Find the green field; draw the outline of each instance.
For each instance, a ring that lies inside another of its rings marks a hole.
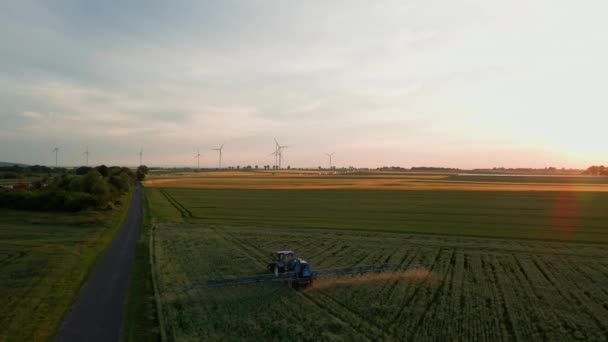
[[[605,340],[608,327],[608,260],[605,246],[473,238],[463,238],[369,232],[324,231],[303,229],[281,230],[250,227],[235,228],[196,224],[160,224],[155,227],[154,251],[164,326],[169,340],[290,340],[448,340],[460,335],[464,340]],[[286,248],[297,250],[317,268],[359,265],[388,262],[402,265],[423,264],[423,269],[390,277],[360,277],[319,280],[312,289],[297,292],[281,284],[256,284],[222,288],[191,287],[213,277],[263,272],[268,251]]]
[[[124,205],[112,211],[90,211],[73,214],[25,212],[9,210],[0,210],[0,301],[0,341],[46,340],[51,338],[60,324],[64,314],[69,308],[97,257],[110,240],[123,218],[127,207]],[[128,203],[128,197],[124,197],[123,203]]]
[[[148,192],[155,214],[162,221],[182,221],[221,225],[251,225],[260,227],[345,229],[412,232],[497,237],[544,239],[575,241],[599,241],[608,242],[607,213],[608,193],[604,192],[472,191],[406,191],[343,189],[272,190],[198,189],[176,188],[150,188]]]
[[[151,246],[162,330],[169,340],[288,340],[450,340],[458,336],[466,340],[605,340],[608,336],[608,231],[607,194],[596,192],[482,191],[395,191],[351,189],[329,190],[310,189],[306,190],[223,189],[147,187],[145,193],[150,205],[153,233]],[[297,292],[281,284],[262,284],[220,288],[198,287],[211,277],[263,273],[269,251],[292,248],[318,269],[389,262],[402,265],[421,265],[415,270],[394,274],[319,280],[312,289]]]

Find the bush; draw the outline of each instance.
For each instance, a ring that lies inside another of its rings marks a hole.
[[[77,168],[75,172],[77,176],[78,175],[85,175],[93,168],[89,167],[84,166]]]
[[[117,175],[113,175],[109,177],[109,183],[117,190],[118,194],[122,194],[126,193],[129,189],[129,177],[125,174],[120,173],[122,174]]]
[[[92,170],[91,170],[83,177],[82,182],[82,190],[85,192],[89,193],[93,193],[94,189],[96,188],[98,184],[105,183],[105,182],[101,174],[95,169],[94,169]]]
[[[0,190],[0,207],[24,210],[63,211],[77,211],[92,207],[96,207],[105,209],[114,207],[113,203],[119,201],[121,195],[129,191],[135,175],[129,168],[112,167],[110,176],[105,178],[99,170],[108,172],[108,168],[104,166],[96,168],[90,168],[86,174],[77,176],[65,174],[45,177],[34,182],[31,189],[25,190]]]
[[[90,207],[94,207],[96,205],[97,201],[94,196],[86,193],[79,192],[75,193],[69,193],[65,200],[64,205],[64,209],[70,211],[79,211]]]
[[[97,200],[93,195],[81,192],[70,192],[59,189],[54,190],[32,191],[27,190],[23,191],[14,191],[4,190],[0,192],[0,207],[23,210],[56,211],[79,211],[94,206],[98,204]]]
[[[80,177],[74,177],[70,182],[69,186],[69,190],[73,192],[79,192],[83,191],[83,185],[82,178]]]

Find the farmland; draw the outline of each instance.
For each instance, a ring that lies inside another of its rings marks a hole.
[[[158,173],[147,181],[147,185],[175,188],[236,189],[362,189],[385,190],[440,190],[495,191],[580,191],[603,192],[608,191],[608,177],[546,177],[532,176],[526,177],[519,175],[491,176],[418,173],[409,172],[405,173],[391,172],[357,174],[353,173],[337,174],[327,171],[280,171],[272,172],[268,171],[214,172],[205,172],[173,173]]]
[[[471,340],[605,340],[608,335],[608,233],[605,228],[607,195],[601,191],[557,191],[577,186],[563,180],[535,182],[511,180],[518,190],[502,181],[471,180],[484,183],[477,189],[469,183],[465,189],[437,190],[432,183],[453,181],[442,177],[424,178],[427,188],[416,190],[369,188],[368,177],[332,180],[310,179],[299,186],[300,178],[291,180],[295,185],[290,188],[288,179],[262,185],[242,179],[193,179],[182,175],[169,182],[149,182],[146,193],[153,225],[151,246],[162,330],[169,340],[207,339],[304,340],[445,340],[458,336]],[[295,250],[317,269],[383,263],[417,267],[403,272],[318,280],[312,289],[295,291],[281,284],[263,284],[216,288],[202,287],[207,279],[232,275],[263,273],[269,251],[287,248]],[[353,183],[345,188],[326,187],[316,181],[328,184]],[[491,181],[509,191],[484,188]],[[578,184],[590,189],[604,185],[583,182]],[[378,182],[391,182],[390,177],[379,177]]]
[[[608,219],[608,211],[604,208],[608,200],[608,193],[578,192],[452,191],[410,191],[343,189],[265,190],[162,188],[151,188],[148,192],[157,217],[161,220],[222,225],[246,225],[262,227],[340,229],[415,232],[479,236],[589,241],[608,241],[608,230],[604,227]]]
[[[356,340],[446,338],[459,335],[469,339],[488,340],[531,339],[561,340],[584,339],[600,340],[606,336],[608,325],[608,291],[608,259],[603,246],[447,237],[367,232],[322,231],[301,229],[288,231],[247,227],[237,228],[183,224],[156,225],[154,250],[166,332],[171,339],[180,340],[192,338],[213,339],[284,339],[293,338],[315,340],[316,336]],[[427,266],[422,271],[386,279],[320,280],[312,290],[296,292],[280,284],[262,284],[223,288],[188,287],[210,278],[230,274],[244,274],[263,270],[268,251],[286,247],[302,252],[317,268],[388,262],[403,265],[419,263]],[[161,291],[176,288],[183,291]]]
[[[88,211],[77,213],[56,213],[26,212],[0,209],[0,303],[0,341],[9,340],[45,340],[51,338],[56,331],[66,310],[68,310],[87,274],[99,254],[108,243],[123,217],[127,206],[122,205],[111,211]],[[123,203],[128,203],[128,197],[124,196]]]

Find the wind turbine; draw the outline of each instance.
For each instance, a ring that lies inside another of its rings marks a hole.
[[[215,149],[211,149],[217,151],[219,152],[219,169],[223,168],[222,167],[222,152],[224,144],[222,144],[219,148]]]
[[[55,162],[56,160],[55,166],[57,169],[58,165],[58,153],[59,149],[60,148],[56,147],[51,151],[55,152]]]
[[[139,164],[140,166],[143,165],[142,162],[143,150],[143,146],[140,150],[139,154],[138,152],[139,158]]]
[[[275,156],[275,160],[274,167],[278,167],[279,148],[278,146],[279,146],[277,142],[276,144],[276,138],[275,141],[275,151],[270,154]]]
[[[276,147],[275,154],[276,155],[275,159],[278,159],[278,169],[281,169],[282,157],[282,151],[284,148],[288,148],[290,146],[284,145],[286,146],[281,146],[276,139],[274,139]]]
[[[89,162],[89,155],[90,153],[88,149],[88,147],[87,145],[85,152],[83,153],[86,157],[86,166],[88,166]]]
[[[278,167],[278,159],[279,153],[277,149],[275,149],[275,151],[268,155],[270,156],[274,155],[275,157],[275,165],[274,163],[273,168],[276,167]]]
[[[200,151],[201,150],[197,149],[197,155],[196,153],[195,158],[197,158],[198,164],[197,162],[198,168],[199,171],[200,169],[200,155],[201,157]]]
[[[329,169],[333,168],[332,167],[332,156],[336,153],[334,152],[330,153],[325,153],[325,156],[326,154],[329,158]]]

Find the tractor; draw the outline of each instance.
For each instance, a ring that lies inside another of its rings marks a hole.
[[[294,259],[294,251],[277,251],[270,254],[271,258],[271,262],[268,264],[267,268],[269,272],[273,273],[278,276],[279,273],[283,273],[289,270],[290,261]]]
[[[296,257],[293,251],[284,250],[280,251],[277,251],[270,254],[271,260],[267,267],[268,271],[272,273],[277,277],[281,276],[281,277],[286,279],[290,286],[295,287],[303,286],[307,287],[312,284],[315,274],[312,270],[309,263],[302,259]]]
[[[428,269],[428,265],[412,264],[406,265],[380,264],[326,269],[314,271],[308,262],[295,256],[295,252],[288,250],[280,250],[270,254],[271,260],[267,265],[267,274],[256,274],[243,276],[212,279],[207,280],[207,286],[215,287],[220,286],[236,285],[256,283],[277,282],[282,282],[287,283],[290,287],[298,289],[310,287],[315,279],[319,279],[335,277],[350,276],[360,274],[389,272],[393,272],[421,268]],[[180,289],[169,289],[175,291]]]

